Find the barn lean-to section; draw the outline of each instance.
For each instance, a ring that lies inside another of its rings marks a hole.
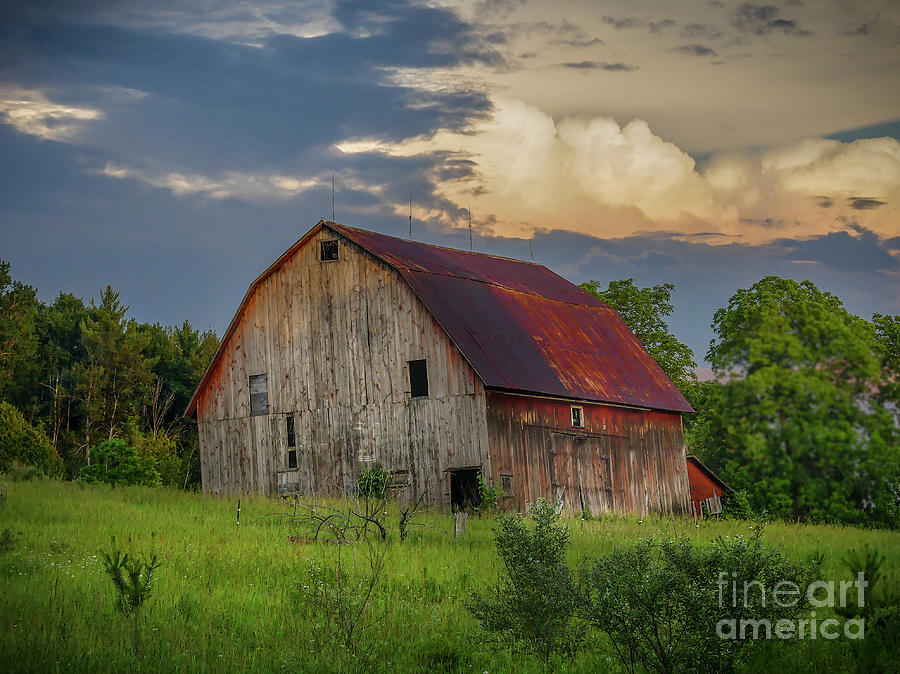
[[[425,501],[447,507],[478,472],[506,493],[505,506],[523,509],[538,496],[556,499],[571,512],[637,511],[689,512],[689,497],[681,416],[691,408],[611,308],[540,265],[418,243],[322,221],[252,284],[189,408],[197,412],[205,493],[284,492],[353,493],[360,473],[378,460],[401,483],[409,483],[407,497],[426,493]],[[424,396],[421,391],[420,372],[427,372]]]

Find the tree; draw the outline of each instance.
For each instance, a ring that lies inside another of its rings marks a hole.
[[[891,316],[875,313],[872,322],[875,328],[878,351],[881,359],[882,375],[879,399],[883,404],[891,406],[900,424],[900,315]]]
[[[838,297],[818,289],[814,284],[770,276],[732,296],[727,307],[716,312],[712,326],[716,335],[706,356],[722,383],[707,402],[709,461],[733,487],[747,489],[755,510],[767,510],[776,516],[851,523],[896,524],[900,465],[897,431],[890,414],[877,398],[881,361],[873,325],[847,312]]]
[[[139,415],[139,405],[152,377],[153,362],[144,357],[143,352],[149,338],[140,332],[137,322],[124,319],[128,308],[119,302],[119,295],[110,285],[101,293],[99,306],[92,302],[90,316],[81,325],[82,343],[87,359],[79,367],[79,393],[85,415],[85,444],[90,462],[91,433],[96,422],[108,440],[115,437],[125,420]]]
[[[40,304],[34,288],[17,281],[13,281],[10,274],[10,264],[0,259],[0,399],[15,404],[21,409],[31,406],[34,400],[34,392],[31,385],[35,378],[38,343],[36,328],[36,322]]]
[[[689,347],[681,342],[670,332],[666,319],[674,311],[671,296],[675,288],[674,284],[663,284],[641,289],[630,279],[609,282],[605,290],[601,289],[598,281],[583,282],[580,287],[613,307],[663,370],[682,392],[686,393],[697,381],[694,371],[697,365],[693,353]]]
[[[56,476],[62,471],[62,462],[43,429],[32,427],[19,411],[8,403],[0,401],[0,472],[6,472],[12,465],[34,466],[47,475]]]

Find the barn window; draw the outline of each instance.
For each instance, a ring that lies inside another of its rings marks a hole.
[[[410,397],[425,397],[429,396],[428,383],[427,365],[425,359],[408,361],[410,385]]]
[[[288,468],[292,470],[297,469],[298,465],[297,460],[297,451],[294,447],[294,449],[288,449]]]
[[[583,408],[579,406],[571,406],[571,416],[572,426],[578,428],[584,428]]]
[[[320,242],[320,260],[325,261],[338,260],[338,240],[331,240],[329,241],[324,241]]]
[[[513,475],[509,474],[500,474],[501,482],[501,488],[505,496],[511,496],[513,493]]]
[[[268,401],[267,378],[267,374],[261,374],[257,375],[253,375],[249,377],[250,400],[251,415],[264,415],[268,413]]]
[[[286,424],[287,446],[290,447],[295,447],[296,445],[294,419],[293,415],[286,415]]]

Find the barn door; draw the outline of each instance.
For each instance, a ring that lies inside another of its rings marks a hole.
[[[578,492],[578,504],[583,513],[591,516],[613,510],[610,465],[609,442],[602,438],[585,436],[573,438],[573,464]]]

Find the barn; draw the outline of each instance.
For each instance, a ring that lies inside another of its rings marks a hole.
[[[569,512],[691,512],[681,414],[693,410],[611,307],[539,264],[424,244],[321,220],[251,284],[185,412],[197,415],[203,489],[206,494],[354,493],[359,475],[378,461],[404,493],[441,507],[459,506],[472,496],[478,479],[502,489],[504,506],[520,510],[540,496],[555,499]]]
[[[718,514],[721,510],[722,497],[732,493],[731,488],[722,480],[696,456],[690,454],[686,456],[690,491],[692,514],[702,520],[704,513],[711,514]]]

